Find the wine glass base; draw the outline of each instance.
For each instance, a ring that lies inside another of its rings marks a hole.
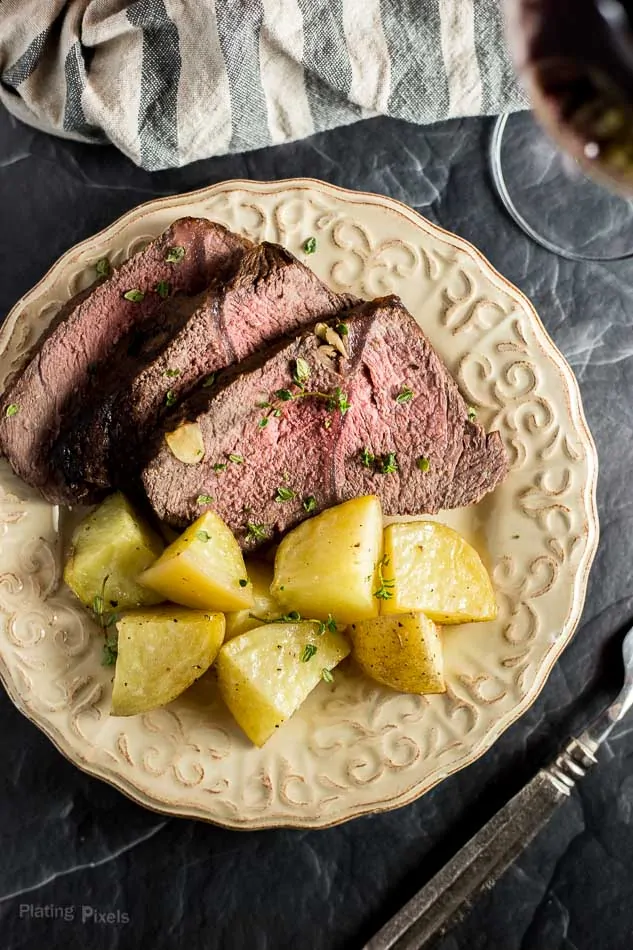
[[[633,257],[633,200],[614,194],[587,177],[575,161],[562,153],[541,129],[530,112],[501,115],[495,122],[490,147],[490,165],[493,184],[506,210],[515,222],[533,241],[562,258],[579,261],[618,261]]]

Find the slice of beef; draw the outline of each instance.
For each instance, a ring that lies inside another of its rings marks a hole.
[[[77,491],[82,480],[101,488],[116,485],[126,488],[140,472],[139,458],[145,436],[168,406],[186,393],[203,377],[241,360],[279,336],[291,333],[321,318],[325,319],[359,301],[349,295],[338,295],[327,288],[312,271],[281,246],[263,243],[245,254],[233,279],[225,286],[215,285],[170,315],[167,328],[161,327],[158,345],[155,333],[131,358],[127,339],[108,373],[109,379],[96,381],[101,396],[88,401],[90,409],[62,440],[65,472]]]
[[[212,495],[213,507],[234,530],[244,548],[251,549],[261,542],[247,525],[260,525],[268,538],[274,538],[314,512],[359,495],[378,494],[387,515],[433,513],[443,508],[473,505],[507,475],[508,460],[498,432],[487,433],[473,421],[452,377],[410,314],[395,296],[364,303],[346,314],[348,359],[340,357],[337,365],[324,365],[322,341],[312,332],[278,346],[256,365],[212,392],[197,391],[163,423],[166,432],[185,420],[198,422],[206,449],[202,462],[192,465],[180,463],[157,434],[154,457],[144,470],[143,483],[150,502],[160,518],[180,527],[194,520],[205,509],[196,500],[202,495]],[[292,378],[306,363],[311,372],[301,391]]]
[[[4,393],[0,405],[0,447],[17,474],[30,484],[39,488],[47,499],[54,502],[75,500],[61,474],[55,470],[52,449],[64,420],[84,398],[92,372],[98,374],[120,339],[134,328],[151,322],[161,311],[165,302],[155,289],[160,281],[168,282],[173,293],[198,293],[217,274],[235,269],[236,260],[250,243],[207,219],[184,218],[174,222],[163,234],[121,265],[105,280],[93,286],[90,293],[82,292],[66,305],[38,344],[34,355]],[[183,258],[170,263],[167,259],[171,248],[183,248]],[[139,301],[128,300],[123,295],[130,290],[143,291],[144,297]],[[18,407],[7,415],[8,406]]]

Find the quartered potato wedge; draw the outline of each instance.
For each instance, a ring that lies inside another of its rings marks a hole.
[[[162,595],[137,583],[137,576],[160,555],[164,547],[163,541],[134,510],[126,498],[119,492],[110,496],[77,526],[72,537],[70,555],[64,570],[64,580],[84,605],[93,608],[96,600],[107,610],[156,604],[164,599]]]
[[[269,621],[280,617],[284,611],[270,593],[270,587],[273,577],[273,566],[263,561],[245,561],[247,575],[252,585],[254,602],[252,607],[226,614],[226,624],[225,641],[241,634],[262,625],[262,621]]]
[[[222,646],[217,661],[218,682],[221,694],[233,716],[251,741],[260,746],[294,713],[321,679],[330,679],[330,671],[351,652],[348,642],[340,633],[327,630],[319,636],[319,625],[311,622],[273,623],[259,627],[234,638]]]
[[[195,608],[224,611],[238,611],[244,608],[252,608],[254,603],[252,585],[248,578],[241,550],[230,529],[215,512],[207,511],[190,526],[179,538],[166,548],[161,557],[139,577],[139,581],[148,588],[176,603]]]
[[[281,542],[277,551],[271,594],[287,611],[296,611],[304,616],[326,620],[330,614],[343,624],[379,615],[379,601],[375,598],[376,568],[382,552],[382,515],[380,501],[376,496],[364,496],[326,510],[296,527]]]
[[[224,616],[220,613],[211,613],[170,606],[126,612],[117,622],[118,638],[118,651],[113,688],[111,712],[112,716],[132,716],[171,702],[207,670],[216,657],[224,638]]]
[[[353,645],[353,654],[359,665],[367,675],[379,682],[399,691],[420,694],[445,692],[442,647],[438,628],[432,620],[420,613],[408,613],[395,616],[385,616],[352,624],[349,629]]]
[[[395,614],[421,611],[437,623],[450,624],[494,620],[497,614],[497,607],[491,580],[477,552],[460,534],[445,525],[428,521],[390,524],[384,531],[384,562],[383,573],[389,597],[381,601],[381,614]]]

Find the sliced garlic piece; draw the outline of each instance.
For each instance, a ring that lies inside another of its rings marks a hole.
[[[191,465],[199,464],[204,459],[204,443],[199,423],[184,423],[174,430],[165,434],[165,440],[173,456],[183,463]]]

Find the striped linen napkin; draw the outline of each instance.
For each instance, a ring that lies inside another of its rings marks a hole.
[[[420,123],[453,117],[518,109],[526,105],[505,50],[500,0],[135,0],[1,0],[0,5],[0,98],[10,112],[32,126],[66,137],[91,142],[111,142],[136,163],[150,170],[184,165],[201,158],[281,143],[381,113]]]

